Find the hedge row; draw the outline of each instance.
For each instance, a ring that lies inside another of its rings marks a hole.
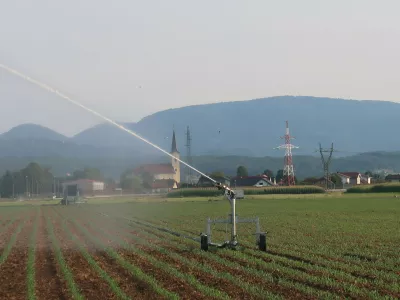
[[[325,191],[323,188],[315,186],[297,186],[293,187],[279,187],[257,188],[244,188],[244,195],[254,195],[277,194],[311,194],[324,193]],[[219,196],[223,195],[223,192],[219,190],[211,188],[206,189],[196,188],[190,188],[186,189],[182,189],[168,193],[167,197],[171,198],[188,197],[212,197]]]
[[[389,193],[400,192],[400,184],[376,184],[378,185],[366,186],[360,186],[349,188],[346,193]]]

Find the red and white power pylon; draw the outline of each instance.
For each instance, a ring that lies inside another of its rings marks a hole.
[[[279,146],[275,149],[285,149],[284,167],[283,172],[283,183],[284,183],[289,186],[295,185],[295,176],[293,164],[292,149],[298,148],[300,148],[291,144],[291,140],[295,138],[291,136],[290,135],[288,121],[286,121],[286,134],[282,137],[281,138],[285,140],[285,144]]]

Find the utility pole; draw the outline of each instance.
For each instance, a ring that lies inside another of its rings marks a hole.
[[[292,149],[298,148],[300,148],[291,144],[291,140],[295,138],[290,135],[289,130],[288,121],[286,121],[286,131],[285,135],[281,138],[285,140],[285,144],[279,146],[275,149],[284,149],[285,151],[284,164],[283,175],[286,185],[291,186],[295,185],[295,175],[294,170],[292,153]]]
[[[187,162],[189,165],[193,165],[192,162],[191,143],[192,139],[191,134],[189,127],[190,126],[187,126],[186,137],[186,144],[187,158]],[[191,181],[192,179],[192,169],[190,168],[186,168],[187,172],[187,184],[192,183]]]
[[[26,196],[28,197],[29,192],[28,189],[29,189],[28,186],[28,176],[25,176],[26,180]]]
[[[333,151],[334,153],[333,143],[331,144],[331,148],[327,149],[323,149],[321,145],[321,143],[319,143],[319,150],[324,171],[325,183],[325,188],[328,189],[329,187],[329,183],[331,182],[331,178],[329,170],[329,167],[331,162]],[[329,153],[328,157],[326,158],[324,157],[324,153]]]

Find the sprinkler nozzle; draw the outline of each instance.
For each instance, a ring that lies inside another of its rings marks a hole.
[[[215,182],[215,186],[220,190],[224,190],[228,196],[229,195],[231,197],[235,196],[235,192],[227,186],[222,184],[222,183],[217,182],[216,184]]]

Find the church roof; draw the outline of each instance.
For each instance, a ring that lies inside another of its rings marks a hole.
[[[175,171],[172,165],[173,164],[144,164],[146,165],[142,165],[134,169],[133,172],[136,174],[145,173],[149,173],[153,175],[162,174],[175,174]]]
[[[173,131],[173,136],[172,140],[171,153],[177,152],[178,153],[180,152],[177,150],[176,139],[175,135],[175,131]]]

